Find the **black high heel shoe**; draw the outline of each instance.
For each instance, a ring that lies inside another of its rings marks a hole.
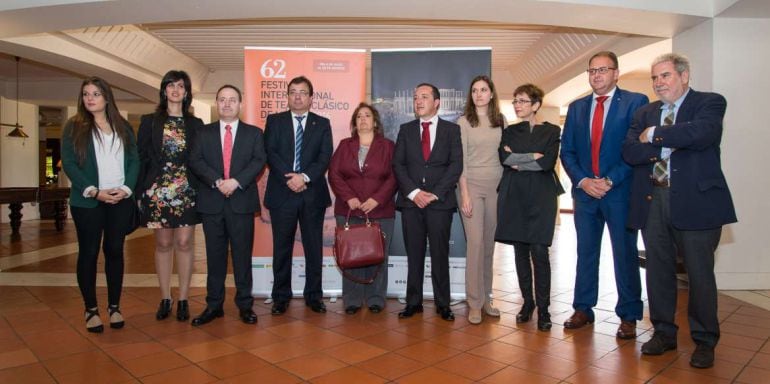
[[[516,316],[516,322],[519,323],[525,323],[530,321],[532,317],[532,315],[535,309],[535,305],[533,304],[529,304],[525,302],[520,311]]]
[[[110,318],[110,328],[117,329],[123,328],[125,324],[124,319],[118,305],[109,305],[108,310]]]
[[[87,331],[93,333],[102,333],[104,329],[103,324],[99,316],[98,308],[94,308],[88,309],[88,307],[85,311],[85,316]],[[97,318],[92,321],[95,316]],[[88,325],[91,324],[91,326]]]
[[[552,327],[552,323],[550,319],[550,314],[547,312],[540,312],[539,310],[537,324],[538,330],[543,331],[549,331]]]
[[[186,321],[190,318],[189,312],[189,308],[188,301],[186,300],[179,300],[177,304],[177,312],[176,317],[178,321]]]
[[[167,318],[171,312],[172,303],[172,299],[162,299],[160,302],[158,309],[156,313],[156,319],[159,320],[163,320]]]

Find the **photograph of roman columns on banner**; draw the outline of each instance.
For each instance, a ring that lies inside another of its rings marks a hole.
[[[413,93],[416,85],[425,82],[435,85],[440,91],[441,98],[439,114],[440,118],[454,122],[462,115],[470,82],[477,75],[491,76],[491,47],[474,47],[472,48],[438,48],[371,50],[371,91],[373,104],[380,112],[386,137],[395,142],[401,124],[415,119],[413,108]],[[461,300],[465,298],[465,266],[466,244],[460,216],[456,212],[453,218],[450,239],[450,290],[453,300]],[[400,215],[397,211],[393,238],[390,249],[388,284],[387,295],[401,298],[405,296],[407,275],[407,261],[402,232]],[[426,256],[424,284],[423,290],[426,296],[432,297],[432,285],[430,275],[430,257]]]
[[[330,119],[334,148],[342,139],[350,136],[350,116],[358,104],[365,99],[366,50],[319,49],[265,47],[244,47],[244,121],[264,129],[267,115],[288,110],[287,87],[292,78],[304,75],[313,83],[314,94],[310,111]],[[273,281],[272,260],[273,250],[269,210],[262,205],[261,214],[255,218],[255,233],[252,262],[253,274],[253,295],[261,297],[270,297]],[[326,210],[323,240],[323,290],[326,295],[341,296],[342,278],[336,266],[331,249],[335,224],[332,207]],[[295,238],[292,268],[292,288],[294,295],[301,296],[305,280],[304,254],[299,230]],[[264,199],[268,168],[258,181],[260,199]]]

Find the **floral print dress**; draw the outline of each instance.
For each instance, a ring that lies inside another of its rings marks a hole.
[[[194,225],[200,222],[195,206],[196,192],[189,183],[188,174],[189,170],[185,163],[183,154],[189,150],[184,123],[184,117],[169,117],[163,127],[163,135],[162,154],[165,164],[159,176],[143,196],[147,226],[149,228],[174,228]]]

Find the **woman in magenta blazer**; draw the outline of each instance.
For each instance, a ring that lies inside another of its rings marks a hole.
[[[357,278],[368,279],[380,269],[372,284],[361,284],[343,277],[343,297],[346,314],[355,314],[365,302],[372,313],[381,312],[385,305],[387,282],[387,257],[394,224],[395,212],[394,196],[397,186],[391,165],[394,149],[394,143],[383,136],[379,114],[375,108],[365,103],[360,103],[351,116],[351,137],[341,141],[332,157],[328,173],[331,187],[336,197],[334,209],[337,225],[343,225],[349,213],[351,223],[363,223],[367,214],[370,220],[379,222],[385,235],[385,260],[382,265],[353,269],[351,274]]]

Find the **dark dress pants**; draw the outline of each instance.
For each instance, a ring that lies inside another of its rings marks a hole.
[[[524,305],[530,307],[536,305],[540,312],[547,312],[550,302],[550,294],[551,276],[550,263],[548,251],[548,246],[541,244],[532,244],[520,242],[514,242],[515,260],[516,270],[519,284],[522,295],[525,302]],[[533,301],[533,268],[534,270],[534,286],[535,296]]]
[[[237,213],[233,212],[228,201],[225,201],[223,212],[216,214],[203,214],[202,219],[205,238],[208,270],[207,279],[207,307],[213,310],[222,309],[225,297],[225,283],[228,261],[228,247],[231,251],[234,277],[236,288],[235,304],[241,310],[251,309],[253,304],[252,289],[253,284],[251,263],[253,246],[254,226],[254,213]]]
[[[76,229],[78,241],[77,280],[86,308],[92,308],[97,307],[96,286],[97,263],[99,251],[101,246],[105,257],[105,270],[108,292],[108,305],[118,306],[120,302],[124,270],[124,243],[126,229],[129,225],[128,220],[133,214],[134,198],[120,200],[117,204],[98,203],[97,207],[87,208],[72,206],[71,210]]]
[[[678,290],[676,274],[677,254],[682,254],[689,281],[688,318],[692,338],[698,344],[703,344],[713,347],[717,344],[720,334],[717,312],[717,290],[714,272],[714,253],[718,247],[722,228],[692,231],[678,230],[671,225],[669,189],[657,187],[653,191],[653,196],[647,221],[642,233],[646,251],[646,279],[649,303],[650,318],[656,331],[662,332],[671,338],[676,338],[678,327],[675,322],[675,316]]]
[[[430,245],[431,273],[435,305],[439,307],[448,307],[450,303],[449,254],[449,242],[453,210],[447,210],[411,208],[402,208],[402,217],[403,234],[407,255],[408,268],[406,301],[407,305],[421,305],[423,300],[423,285],[425,258],[428,240]]]
[[[292,256],[298,222],[300,228],[302,243],[305,255],[305,284],[303,295],[306,303],[323,300],[322,281],[323,224],[326,208],[306,205],[301,195],[293,194],[279,207],[270,210],[273,244],[273,273],[274,279],[271,297],[276,302],[288,302],[293,296],[291,286]]]
[[[602,199],[583,200],[579,199],[574,200],[575,207],[574,218],[576,230],[578,254],[573,305],[574,309],[586,312],[593,319],[593,310],[598,300],[599,264],[602,238],[605,222],[609,231],[613,255],[613,263],[618,300],[614,311],[620,319],[628,321],[641,320],[643,312],[643,305],[641,299],[641,281],[637,245],[637,231],[626,228],[628,209],[628,201],[609,201],[606,197]]]

